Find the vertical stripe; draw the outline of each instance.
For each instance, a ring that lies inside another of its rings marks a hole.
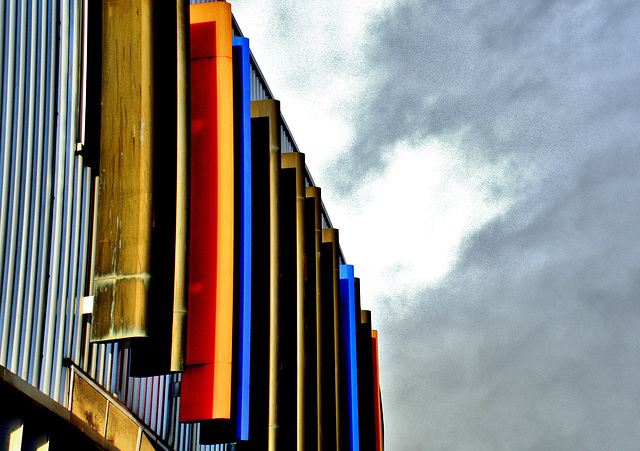
[[[240,198],[236,206],[236,221],[239,225],[239,232],[235,242],[240,242],[237,251],[239,257],[238,268],[238,332],[238,353],[237,426],[236,437],[240,440],[249,440],[249,428],[251,353],[252,242],[253,225],[252,210],[252,169],[250,83],[250,61],[249,40],[245,38],[233,38],[234,90],[234,123],[236,171],[236,192]]]
[[[348,413],[348,421],[345,425],[344,432],[349,434],[349,442],[351,451],[360,449],[359,441],[358,400],[358,374],[356,324],[355,320],[356,306],[356,299],[354,273],[353,265],[340,265],[340,314],[342,353],[342,362],[343,380],[347,383],[343,393],[346,397],[345,402]]]

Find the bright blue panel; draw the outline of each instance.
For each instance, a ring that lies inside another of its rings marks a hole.
[[[252,187],[251,164],[251,126],[250,95],[250,59],[249,42],[248,38],[234,37],[232,41],[233,51],[234,79],[234,115],[236,132],[240,138],[235,144],[241,146],[236,151],[236,157],[240,156],[241,165],[240,174],[240,207],[241,213],[240,228],[241,240],[240,244],[239,325],[239,336],[237,414],[237,438],[241,440],[248,440],[249,434],[250,357],[251,333],[251,272],[252,260],[251,256],[252,240],[252,204],[251,191]]]
[[[352,265],[340,265],[340,310],[341,340],[345,347],[345,354],[342,366],[347,375],[348,381],[348,403],[350,427],[349,429],[350,445],[350,450],[359,450],[358,394],[357,377],[357,335],[355,317],[355,310],[356,300],[355,291],[354,268]]]

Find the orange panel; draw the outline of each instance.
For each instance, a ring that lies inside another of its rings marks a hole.
[[[208,419],[229,419],[231,414],[231,377],[233,326],[234,234],[233,86],[231,7],[224,1],[190,6],[191,38],[191,199],[189,271],[189,307],[186,356],[187,368],[182,381],[181,421],[196,421]]]
[[[382,423],[381,402],[379,376],[378,344],[378,333],[376,330],[372,330],[372,342],[373,364],[373,370],[374,382],[373,380],[375,415],[376,441],[376,451],[380,451],[383,449],[382,434]]]

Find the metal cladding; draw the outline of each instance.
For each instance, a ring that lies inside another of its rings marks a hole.
[[[185,188],[188,141],[183,137],[189,121],[185,116],[186,90],[184,83],[187,77],[183,52],[186,45],[180,31],[184,25],[183,2],[178,2],[171,8],[155,8],[153,2],[138,0],[102,3],[102,67],[99,164],[94,289],[95,302],[90,338],[95,342],[142,338],[135,345],[139,355],[134,361],[135,372],[141,374],[160,374],[184,369],[184,336],[182,324],[186,314],[185,289],[186,227],[185,220],[188,209]],[[164,143],[173,143],[169,153]]]
[[[226,2],[137,0],[15,0],[0,9],[0,107],[0,277],[0,393],[37,405],[37,411],[57,415],[66,409],[77,417],[65,429],[102,448],[188,450],[279,449],[383,449],[383,428],[378,361],[377,332],[371,330],[371,313],[361,310],[359,282],[342,254],[338,237],[300,151]],[[0,401],[0,442],[8,417],[25,422],[24,431],[42,430],[43,444],[62,448],[47,416],[20,415],[24,410]],[[21,449],[15,436],[10,447]]]
[[[286,233],[295,240],[290,260],[291,264],[290,268],[295,294],[292,305],[285,306],[285,310],[293,312],[295,316],[293,321],[295,334],[295,356],[293,360],[295,369],[296,429],[297,445],[298,449],[303,448],[308,441],[306,436],[307,430],[306,424],[308,409],[307,405],[310,401],[307,393],[315,398],[315,390],[311,390],[307,381],[315,376],[309,374],[308,353],[307,347],[309,339],[307,335],[308,328],[307,324],[310,319],[315,323],[314,317],[308,318],[310,313],[315,313],[315,309],[311,310],[307,305],[307,277],[305,263],[307,259],[307,252],[305,226],[305,194],[304,171],[305,163],[304,154],[298,152],[282,153],[282,199],[292,198],[289,221],[286,232],[283,224],[282,229],[283,240]],[[285,178],[290,183],[288,197],[285,193]]]
[[[330,446],[331,441],[335,443],[336,449],[346,449],[348,443],[342,433],[342,425],[348,422],[347,413],[342,402],[340,386],[344,383],[342,379],[344,376],[340,368],[341,351],[340,336],[340,316],[339,257],[339,233],[337,229],[325,228],[322,231],[322,276],[322,320],[325,333],[323,333],[323,368],[330,377],[325,377],[322,389],[323,393],[323,412],[333,420],[334,426],[325,421],[323,432],[326,436],[324,442],[325,446]]]
[[[349,449],[354,450],[360,448],[359,431],[358,387],[357,333],[355,316],[356,318],[356,308],[360,317],[360,307],[356,305],[356,292],[354,276],[354,269],[352,265],[340,265],[340,339],[343,346],[341,356],[341,369],[344,375],[343,381],[344,387],[342,394],[342,398],[348,412],[348,421],[342,426],[343,433],[349,437]]]
[[[281,413],[280,406],[285,396],[285,388],[281,382],[282,372],[280,321],[281,308],[280,303],[281,268],[280,241],[280,170],[281,164],[280,141],[280,109],[279,102],[274,100],[253,101],[251,105],[252,127],[253,132],[252,140],[256,154],[260,152],[267,153],[269,208],[268,215],[269,237],[269,318],[268,341],[269,345],[268,370],[268,420],[267,443],[269,449],[278,449],[281,440],[287,441],[291,436],[283,436],[281,426]]]
[[[322,358],[322,333],[323,329],[321,321],[321,262],[322,220],[320,211],[321,201],[321,189],[316,187],[305,187],[306,198],[305,202],[305,228],[307,232],[306,244],[308,249],[306,254],[307,292],[306,298],[308,307],[307,320],[308,332],[307,361],[310,376],[307,381],[307,441],[307,449],[322,449],[322,425],[323,421],[322,404],[322,383],[323,379]],[[315,394],[315,401],[311,399]]]
[[[236,204],[236,257],[237,264],[236,277],[238,285],[236,303],[238,364],[237,377],[237,438],[241,440],[249,440],[250,384],[251,376],[251,317],[252,279],[252,236],[253,232],[252,203],[252,170],[250,76],[250,60],[249,39],[235,36],[232,41],[233,52],[234,94],[235,179],[236,179],[235,191],[240,200]]]
[[[226,1],[190,6],[191,40],[191,200],[189,268],[189,309],[187,339],[186,369],[182,381],[182,403],[180,415],[181,422],[231,418],[234,272],[234,178],[233,83],[231,8]]]
[[[149,336],[148,313],[149,293],[152,277],[151,247],[155,194],[153,190],[154,124],[153,99],[153,18],[151,2],[139,0],[112,4],[103,2],[102,23],[103,34],[102,63],[103,67],[100,164],[98,188],[99,198],[97,235],[97,257],[94,280],[95,306],[92,321],[92,341],[102,341]],[[126,52],[131,54],[126,60],[119,56]]]
[[[360,448],[372,450],[375,449],[376,439],[375,404],[374,387],[373,358],[371,319],[371,312],[367,310],[362,310],[358,330],[358,378],[359,406]]]
[[[382,415],[381,394],[379,374],[378,334],[377,330],[372,330],[371,338],[372,342],[373,374],[373,388],[374,406],[376,442],[376,451],[381,451],[383,448],[383,426]]]

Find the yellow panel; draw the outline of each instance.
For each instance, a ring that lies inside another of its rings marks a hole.
[[[152,226],[152,132],[154,127],[152,109],[152,42],[152,3],[139,0],[103,2],[102,91],[100,168],[98,185],[99,199],[96,250],[95,303],[92,331],[92,340],[106,340],[147,335],[147,321],[146,300],[150,275],[150,237]]]
[[[71,412],[78,417],[101,435],[104,435],[105,430],[107,407],[107,399],[82,378],[76,374],[74,374],[72,401],[72,407]]]
[[[139,431],[138,425],[131,419],[122,412],[116,406],[112,404],[109,409],[107,427],[105,438],[112,443],[118,448],[122,450],[136,450]]]

